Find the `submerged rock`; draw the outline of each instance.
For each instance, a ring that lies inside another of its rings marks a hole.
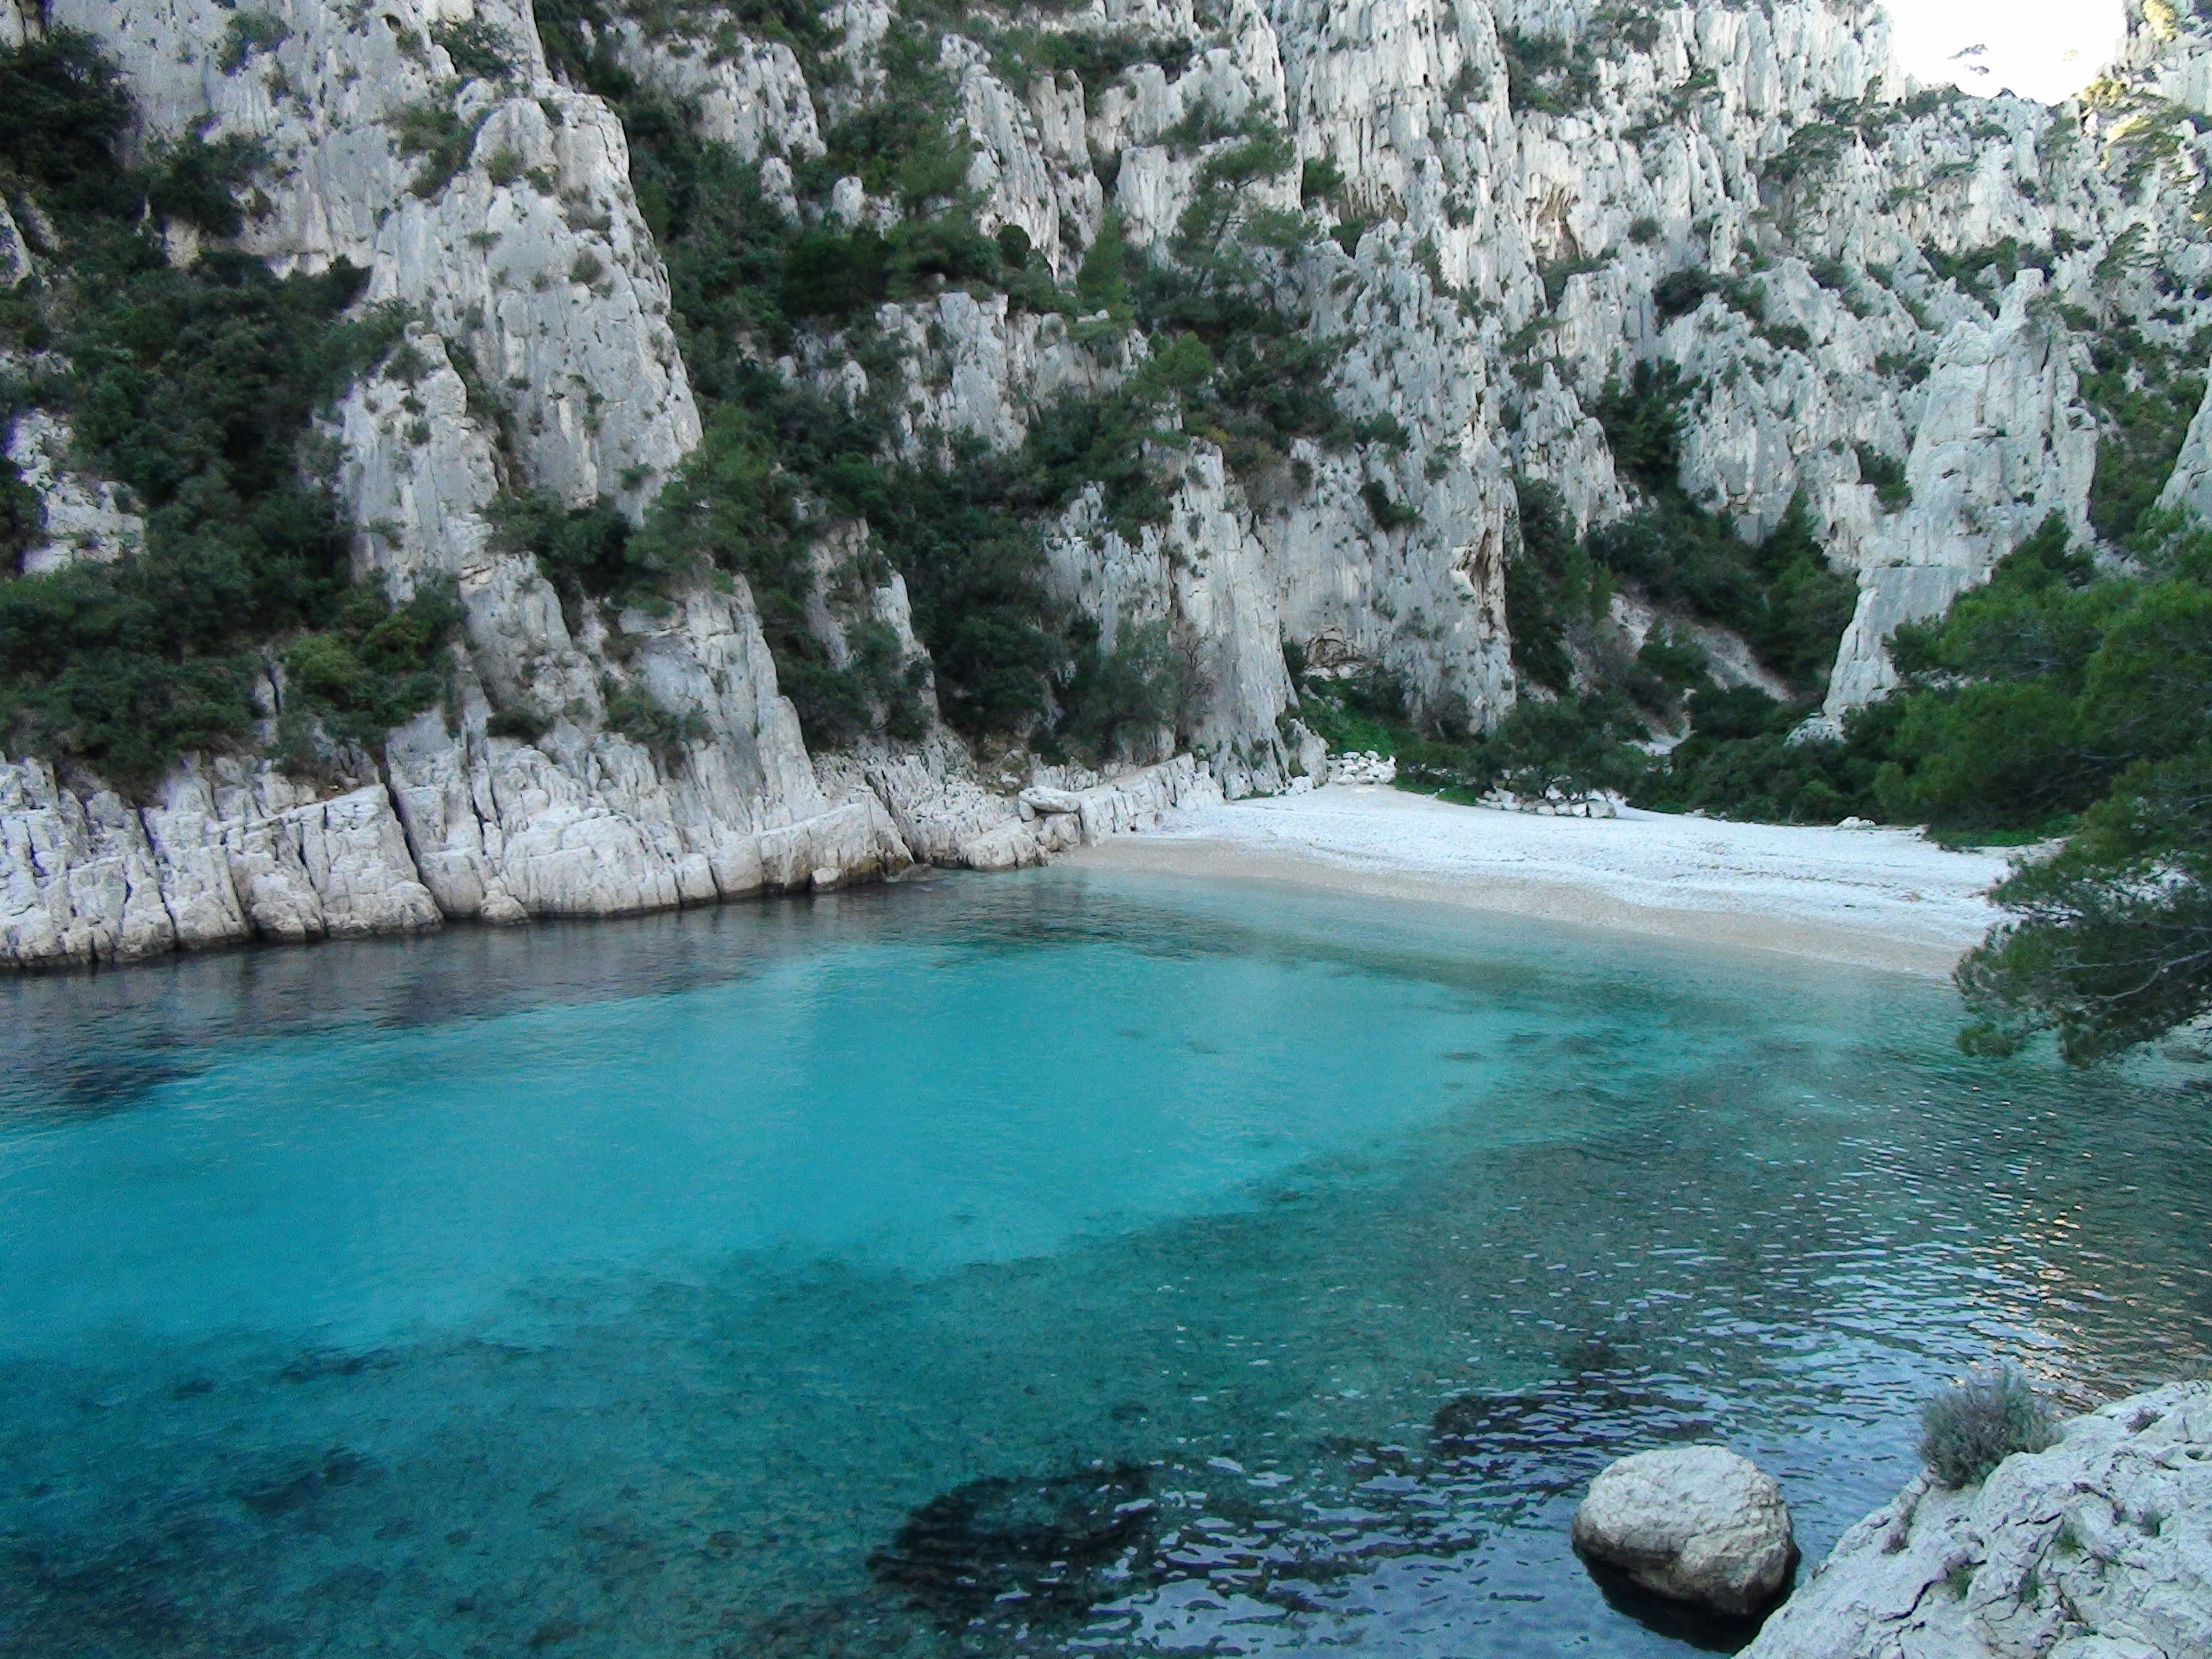
[[[1573,1521],[1574,1545],[1587,1559],[1619,1570],[1645,1589],[1730,1615],[1750,1616],[1771,1604],[1785,1586],[1796,1554],[1789,1513],[1775,1481],[1748,1460],[1723,1448],[1707,1445],[1651,1450],[1618,1460],[1597,1476]]]
[[[2033,1655],[2053,1659],[2195,1659],[2212,1651],[2212,1383],[2194,1382],[2139,1395],[2066,1424],[2057,1446],[2008,1457],[1978,1486],[1948,1492],[1923,1476],[1844,1534],[1817,1573],[1771,1619],[1741,1659],[1899,1659],[1927,1654],[1963,1659]]]
[[[969,1482],[913,1509],[888,1547],[869,1557],[868,1570],[880,1581],[909,1591],[915,1603],[949,1622],[963,1622],[994,1602],[1019,1603],[1025,1622],[1049,1613],[1079,1614],[1106,1595],[1127,1592],[1134,1576],[1149,1566],[1154,1553],[1156,1517],[1145,1468],[1121,1466],[1045,1479],[988,1478]]]

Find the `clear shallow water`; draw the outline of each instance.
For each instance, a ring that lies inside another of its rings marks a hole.
[[[28,1655],[763,1655],[1272,1652],[1345,1642],[1405,1656],[1688,1652],[1600,1594],[1564,1546],[1576,1487],[1610,1456],[1672,1437],[1725,1437],[1782,1477],[1810,1555],[1907,1476],[1915,1395],[1990,1352],[2014,1356],[2080,1400],[2172,1375],[2212,1353],[2212,1133],[2201,1094],[1956,1054],[1950,994],[1917,981],[1262,890],[1040,872],[626,923],[215,957],[125,974],[0,984],[0,1650]]]

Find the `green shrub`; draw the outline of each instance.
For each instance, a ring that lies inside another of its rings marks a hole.
[[[1912,494],[1903,461],[1885,454],[1869,444],[1862,442],[1854,447],[1862,481],[1875,486],[1878,502],[1885,512],[1896,513],[1911,505]]]
[[[641,688],[633,688],[609,681],[602,686],[607,726],[650,750],[665,773],[674,772],[682,763],[690,744],[709,735],[706,721],[696,712],[672,710]]]
[[[1593,54],[1586,44],[1556,36],[1529,34],[1500,27],[1498,39],[1507,73],[1509,103],[1512,108],[1559,114],[1587,106],[1596,89],[1596,73]]]
[[[1419,512],[1402,502],[1393,498],[1387,485],[1380,480],[1370,479],[1361,486],[1360,495],[1376,526],[1387,533],[1419,522]]]
[[[1923,1461],[1937,1483],[1954,1490],[1979,1483],[2010,1455],[2041,1451],[2057,1443],[2060,1437],[2055,1419],[2016,1367],[2008,1364],[1990,1370],[1972,1374],[1959,1385],[1925,1400],[1920,1408],[1923,1431],[1918,1449]]]
[[[1676,363],[1638,360],[1626,387],[1616,379],[1609,380],[1592,410],[1605,433],[1617,466],[1631,478],[1654,491],[1674,489],[1679,465],[1678,447],[1682,421],[1681,407],[1695,390],[1695,382],[1686,380]]]
[[[2121,544],[2136,536],[2155,506],[2205,389],[2201,371],[2153,344],[2133,327],[2123,327],[2088,340],[2093,372],[2082,380],[2081,394],[2100,416],[2099,441],[2090,497],[2090,520],[2100,534]]]
[[[1658,319],[1663,324],[1695,311],[1708,295],[1723,291],[1726,284],[1707,270],[1692,268],[1670,272],[1656,283],[1653,291],[1653,300]]]
[[[1152,758],[1131,739],[1147,738],[1163,728],[1173,728],[1181,711],[1181,684],[1164,623],[1125,627],[1111,652],[1099,652],[1096,625],[1079,627],[1072,672],[1060,696],[1062,714],[1055,729],[1060,738],[1094,763],[1110,758]]]
[[[1571,690],[1571,662],[1565,643],[1570,630],[1581,620],[1604,609],[1592,564],[1574,537],[1562,496],[1554,486],[1515,475],[1520,554],[1508,562],[1505,574],[1505,603],[1514,666],[1525,679],[1562,695]]]
[[[289,26],[281,19],[265,11],[235,11],[226,23],[222,45],[218,56],[218,64],[225,75],[236,74],[257,52],[272,52],[289,37]]]
[[[465,79],[505,80],[515,74],[514,46],[504,30],[480,17],[434,22],[428,29],[430,40],[446,52],[456,71]]]
[[[500,495],[487,511],[495,526],[493,544],[503,550],[532,556],[561,599],[567,624],[573,635],[581,628],[583,602],[588,598],[611,600],[618,605],[650,605],[666,597],[673,579],[698,567],[696,561],[671,562],[663,545],[635,538],[630,520],[605,500],[588,507],[568,508],[548,493],[534,491]]]
[[[252,730],[249,686],[277,641],[301,635],[328,637],[301,653],[306,701],[320,707],[343,734],[362,735],[370,715],[403,717],[436,696],[446,617],[429,597],[398,611],[349,584],[349,538],[325,494],[302,474],[301,447],[314,413],[391,343],[397,319],[382,310],[348,321],[363,274],[341,264],[320,275],[276,278],[259,260],[217,248],[180,270],[148,233],[153,215],[186,219],[217,233],[241,221],[234,196],[251,163],[246,149],[189,139],[155,152],[147,167],[126,169],[118,150],[131,113],[111,66],[83,37],[60,33],[0,53],[0,153],[55,217],[62,237],[42,308],[29,315],[70,366],[45,392],[68,409],[85,464],[130,489],[147,516],[145,551],[124,561],[0,583],[0,732],[11,750],[77,760],[125,787],[144,785],[183,750],[246,742]]]
[[[396,147],[402,155],[420,155],[423,161],[410,187],[412,193],[425,199],[437,196],[467,162],[479,125],[465,124],[454,110],[441,104],[420,103],[404,107],[390,119]]]
[[[528,707],[518,706],[495,711],[487,720],[486,732],[489,737],[511,739],[527,744],[536,744],[552,727],[553,720],[541,711]]]
[[[45,37],[0,52],[0,166],[31,185],[52,210],[70,214],[125,215],[131,207],[130,182],[119,159],[120,140],[133,119],[133,106],[118,71],[94,36],[59,28]]]

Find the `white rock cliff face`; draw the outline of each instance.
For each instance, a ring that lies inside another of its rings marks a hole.
[[[2204,1521],[2212,1510],[2212,1385],[2198,1382],[2154,1389],[2066,1424],[2062,1442],[2045,1452],[2009,1457],[1979,1486],[1954,1492],[1918,1481],[1844,1534],[1820,1570],[1765,1624],[1743,1659],[2006,1659],[2031,1655],[2056,1659],[2190,1659],[2212,1650],[2212,1540]]]
[[[1126,786],[1126,811],[1045,812],[1017,799],[1043,771],[988,779],[941,726],[908,749],[810,756],[744,584],[686,589],[664,616],[563,606],[532,559],[501,550],[486,513],[502,489],[642,514],[702,433],[661,260],[630,185],[628,142],[613,110],[549,71],[527,0],[273,0],[257,45],[233,53],[218,0],[52,0],[44,21],[97,33],[118,58],[154,140],[191,130],[264,144],[267,205],[243,240],[281,269],[365,268],[368,301],[404,304],[410,352],[354,386],[328,422],[360,567],[398,596],[450,579],[465,612],[465,648],[450,702],[310,786],[244,760],[185,766],[143,806],[32,761],[0,764],[0,960],[116,959],[225,939],[625,911],[863,878],[914,859],[1025,862],[1071,833],[1196,793],[1279,790],[1323,770],[1284,660],[1393,676],[1421,718],[1480,728],[1516,703],[1506,574],[1521,546],[1515,476],[1556,486],[1577,530],[1619,517],[1638,501],[1594,415],[1607,387],[1650,362],[1684,375],[1679,484],[1756,539],[1799,498],[1829,557],[1861,590],[1827,694],[1832,718],[1893,684],[1882,641],[1899,622],[1938,611],[2051,512],[2087,534],[2096,418],[2082,400],[2084,319],[2175,351],[2212,313],[2212,253],[2191,216],[2212,147],[2187,115],[2205,110],[2212,50],[2141,25],[2099,101],[2061,106],[1912,96],[1877,11],[1854,0],[1701,0],[1629,13],[1558,0],[1236,0],[1200,17],[1188,0],[1109,0],[1036,26],[1129,36],[1143,46],[1117,74],[1033,73],[975,38],[942,40],[980,228],[1019,226],[1040,267],[1067,283],[1111,218],[1138,247],[1172,239],[1211,162],[1271,126],[1304,164],[1251,185],[1242,212],[1309,215],[1333,233],[1271,257],[1284,304],[1330,344],[1328,386],[1356,437],[1294,441],[1280,467],[1239,477],[1212,435],[1190,432],[1167,461],[1165,519],[1125,532],[1089,494],[1049,527],[1048,582],[1113,644],[1128,629],[1158,629],[1182,667],[1184,715],[1150,744],[1196,757]],[[888,5],[849,0],[830,76],[787,45],[725,29],[710,41],[612,7],[610,46],[629,73],[683,102],[793,211],[878,223],[899,210],[853,178],[804,209],[793,190],[838,119],[883,94]],[[1140,332],[1103,356],[1071,322],[951,287],[875,318],[908,364],[896,440],[910,459],[1017,447],[1052,398],[1110,390],[1146,360]],[[70,465],[66,432],[24,416],[8,449],[45,504],[47,538],[27,569],[125,552],[143,532],[129,501]],[[869,374],[823,334],[802,337],[785,372],[858,396]],[[459,21],[497,31],[511,74],[460,77],[438,33]],[[2165,499],[2212,514],[2212,416],[2198,420]],[[612,696],[647,696],[690,734],[657,750],[610,724]],[[449,177],[402,137],[424,110],[462,135]],[[1884,508],[1863,457],[1900,463],[1911,499]],[[869,602],[917,662],[902,587]],[[2009,240],[2016,275],[1953,275]],[[10,281],[33,258],[12,217],[0,229]],[[1700,271],[1707,291],[1661,307],[1662,279]],[[1734,679],[1766,684],[1746,653],[1714,641]],[[827,612],[814,623],[834,657],[846,624]]]

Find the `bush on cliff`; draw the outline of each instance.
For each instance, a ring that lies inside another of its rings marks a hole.
[[[2059,1437],[2054,1418],[2017,1368],[2008,1364],[1987,1371],[1973,1373],[1959,1384],[1924,1401],[1919,1409],[1923,1428],[1918,1450],[1923,1462],[1937,1483],[1954,1490],[1979,1483],[2007,1457],[2017,1453],[2041,1451],[2056,1443]]]
[[[41,200],[56,229],[49,286],[5,319],[13,346],[60,348],[66,369],[15,391],[15,407],[41,402],[71,418],[79,452],[93,470],[125,487],[146,516],[144,550],[115,562],[0,580],[0,738],[10,751],[80,762],[124,785],[145,784],[183,750],[246,742],[253,729],[255,684],[295,657],[303,665],[295,699],[357,738],[435,699],[450,605],[431,594],[398,610],[349,580],[349,533],[302,461],[312,416],[395,340],[399,319],[383,312],[349,316],[363,274],[341,263],[321,275],[276,277],[261,261],[216,247],[182,270],[172,265],[158,236],[163,216],[235,229],[242,152],[189,139],[134,169],[121,160],[121,138],[132,111],[112,66],[88,37],[61,31],[0,54],[0,155]]]

